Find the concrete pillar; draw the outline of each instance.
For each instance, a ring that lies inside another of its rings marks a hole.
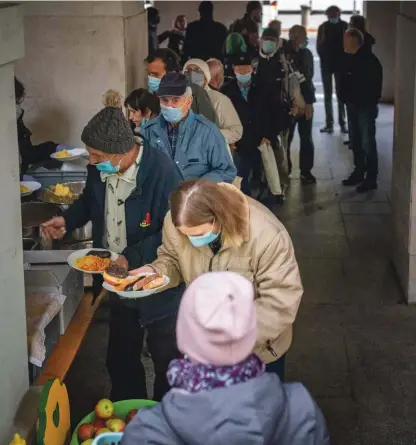
[[[33,133],[34,142],[50,140],[76,147],[81,146],[80,135],[84,126],[96,111],[100,110],[103,93],[110,88],[125,94],[136,88],[145,86],[145,71],[143,61],[148,52],[147,35],[147,15],[144,9],[144,2],[102,1],[63,2],[29,1],[23,2],[24,14],[26,57],[16,64],[16,74],[27,87],[27,97],[23,105],[25,112],[25,122]]]
[[[311,7],[308,5],[302,5],[301,8],[301,25],[307,29],[309,28],[310,21]]]
[[[395,70],[396,29],[397,16],[400,10],[400,1],[364,1],[363,7],[365,15],[367,19],[369,32],[375,37],[376,41],[374,48],[374,52],[379,59],[383,67],[383,83],[382,100],[386,102],[394,102]]]
[[[416,133],[414,124],[416,117],[416,53],[414,49],[414,42],[416,38],[416,9],[413,2],[409,2],[413,7],[413,11],[407,7],[406,15],[403,15],[403,7],[408,2],[401,2],[401,13],[398,17],[397,24],[395,65],[400,68],[395,71],[395,115],[394,138],[392,184],[392,191],[393,245],[393,261],[408,303],[416,303],[416,208],[413,204],[416,200],[415,166],[416,162]]]
[[[20,7],[3,4],[0,8],[0,140],[1,153],[0,172],[1,208],[0,255],[0,398],[0,444],[8,444],[13,430],[13,422],[16,410],[28,387],[28,370],[23,263],[19,181],[19,166],[14,89],[14,62],[24,56],[23,20]]]

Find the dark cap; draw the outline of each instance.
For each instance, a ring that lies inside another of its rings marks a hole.
[[[240,66],[251,65],[252,63],[252,57],[247,53],[240,53],[234,55],[229,58],[231,62],[234,66]]]
[[[270,38],[279,39],[279,35],[277,30],[272,28],[267,28],[263,31],[262,35],[262,38]]]
[[[187,78],[184,74],[172,72],[165,75],[162,79],[159,87],[157,93],[157,97],[172,96],[182,96],[186,91],[188,84]]]

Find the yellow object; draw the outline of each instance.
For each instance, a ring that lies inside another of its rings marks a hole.
[[[53,191],[56,196],[63,197],[72,198],[73,196],[73,194],[70,188],[69,187],[62,184],[56,184],[53,190]]]
[[[26,445],[26,441],[25,440],[21,438],[19,434],[15,434],[13,439],[10,445]]]
[[[58,159],[71,157],[71,155],[68,150],[63,150],[58,152],[57,152],[55,157]]]
[[[65,384],[60,382],[59,379],[52,379],[43,387],[42,398],[39,409],[39,419],[37,437],[37,445],[65,445],[67,437],[70,430],[70,407],[67,389]]]
[[[22,194],[30,192],[30,189],[27,187],[23,185],[20,185],[20,193]]]

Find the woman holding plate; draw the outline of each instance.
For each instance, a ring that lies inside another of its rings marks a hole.
[[[168,209],[168,198],[172,190],[182,181],[182,177],[170,157],[157,150],[151,150],[145,142],[141,145],[137,144],[132,130],[122,111],[121,97],[118,92],[108,91],[104,101],[105,108],[95,115],[85,127],[81,137],[89,153],[88,175],[85,188],[82,194],[62,216],[53,218],[42,226],[43,231],[52,238],[58,238],[92,220],[92,234],[94,248],[105,248],[120,255],[115,263],[127,269],[133,269],[156,259],[158,247],[161,243],[163,221]],[[183,289],[179,286],[149,298],[133,300],[134,307],[126,306],[124,300],[114,293],[110,293],[110,322],[107,355],[107,366],[112,383],[111,400],[140,399],[147,398],[145,373],[141,358],[145,328],[147,332],[147,344],[154,363],[155,372],[154,399],[159,401],[169,389],[166,377],[166,372],[169,362],[178,356],[175,333],[176,317]],[[101,291],[102,275],[95,275],[95,285]]]
[[[170,213],[166,216],[163,229],[163,242],[158,251],[158,258],[151,264],[130,273],[134,274],[154,271],[169,277],[171,287],[183,282],[188,285],[201,274],[213,271],[230,271],[238,273],[251,281],[254,285],[256,292],[255,300],[257,315],[258,331],[256,345],[254,350],[267,365],[267,371],[276,373],[284,379],[284,358],[292,339],[292,327],[303,292],[298,266],[290,236],[277,218],[265,207],[256,201],[246,196],[233,186],[225,183],[215,183],[204,180],[191,180],[181,184],[171,195]]]

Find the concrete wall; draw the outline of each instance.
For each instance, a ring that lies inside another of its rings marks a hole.
[[[383,67],[383,100],[392,103],[394,99],[395,71],[396,26],[397,16],[400,10],[400,2],[396,1],[366,1],[364,4],[364,13],[368,21],[369,32],[375,37],[376,41],[374,48],[374,52],[379,59]]]
[[[147,53],[147,36],[146,15],[140,2],[99,2],[24,2],[26,57],[16,64],[16,74],[26,86],[28,95],[22,107],[26,110],[25,122],[32,131],[34,142],[50,140],[76,147],[81,146],[80,135],[85,124],[101,107],[102,94],[110,88],[119,90],[123,95],[144,84],[144,71],[143,60]]]
[[[24,55],[23,20],[18,7],[9,7],[3,6],[0,10],[0,143],[1,150],[0,175],[1,203],[0,260],[0,387],[0,444],[8,444],[12,433],[14,416],[18,406],[28,387],[27,349],[25,307],[25,299],[21,234],[20,194],[19,189],[19,168],[14,91],[14,71],[13,62]]]

